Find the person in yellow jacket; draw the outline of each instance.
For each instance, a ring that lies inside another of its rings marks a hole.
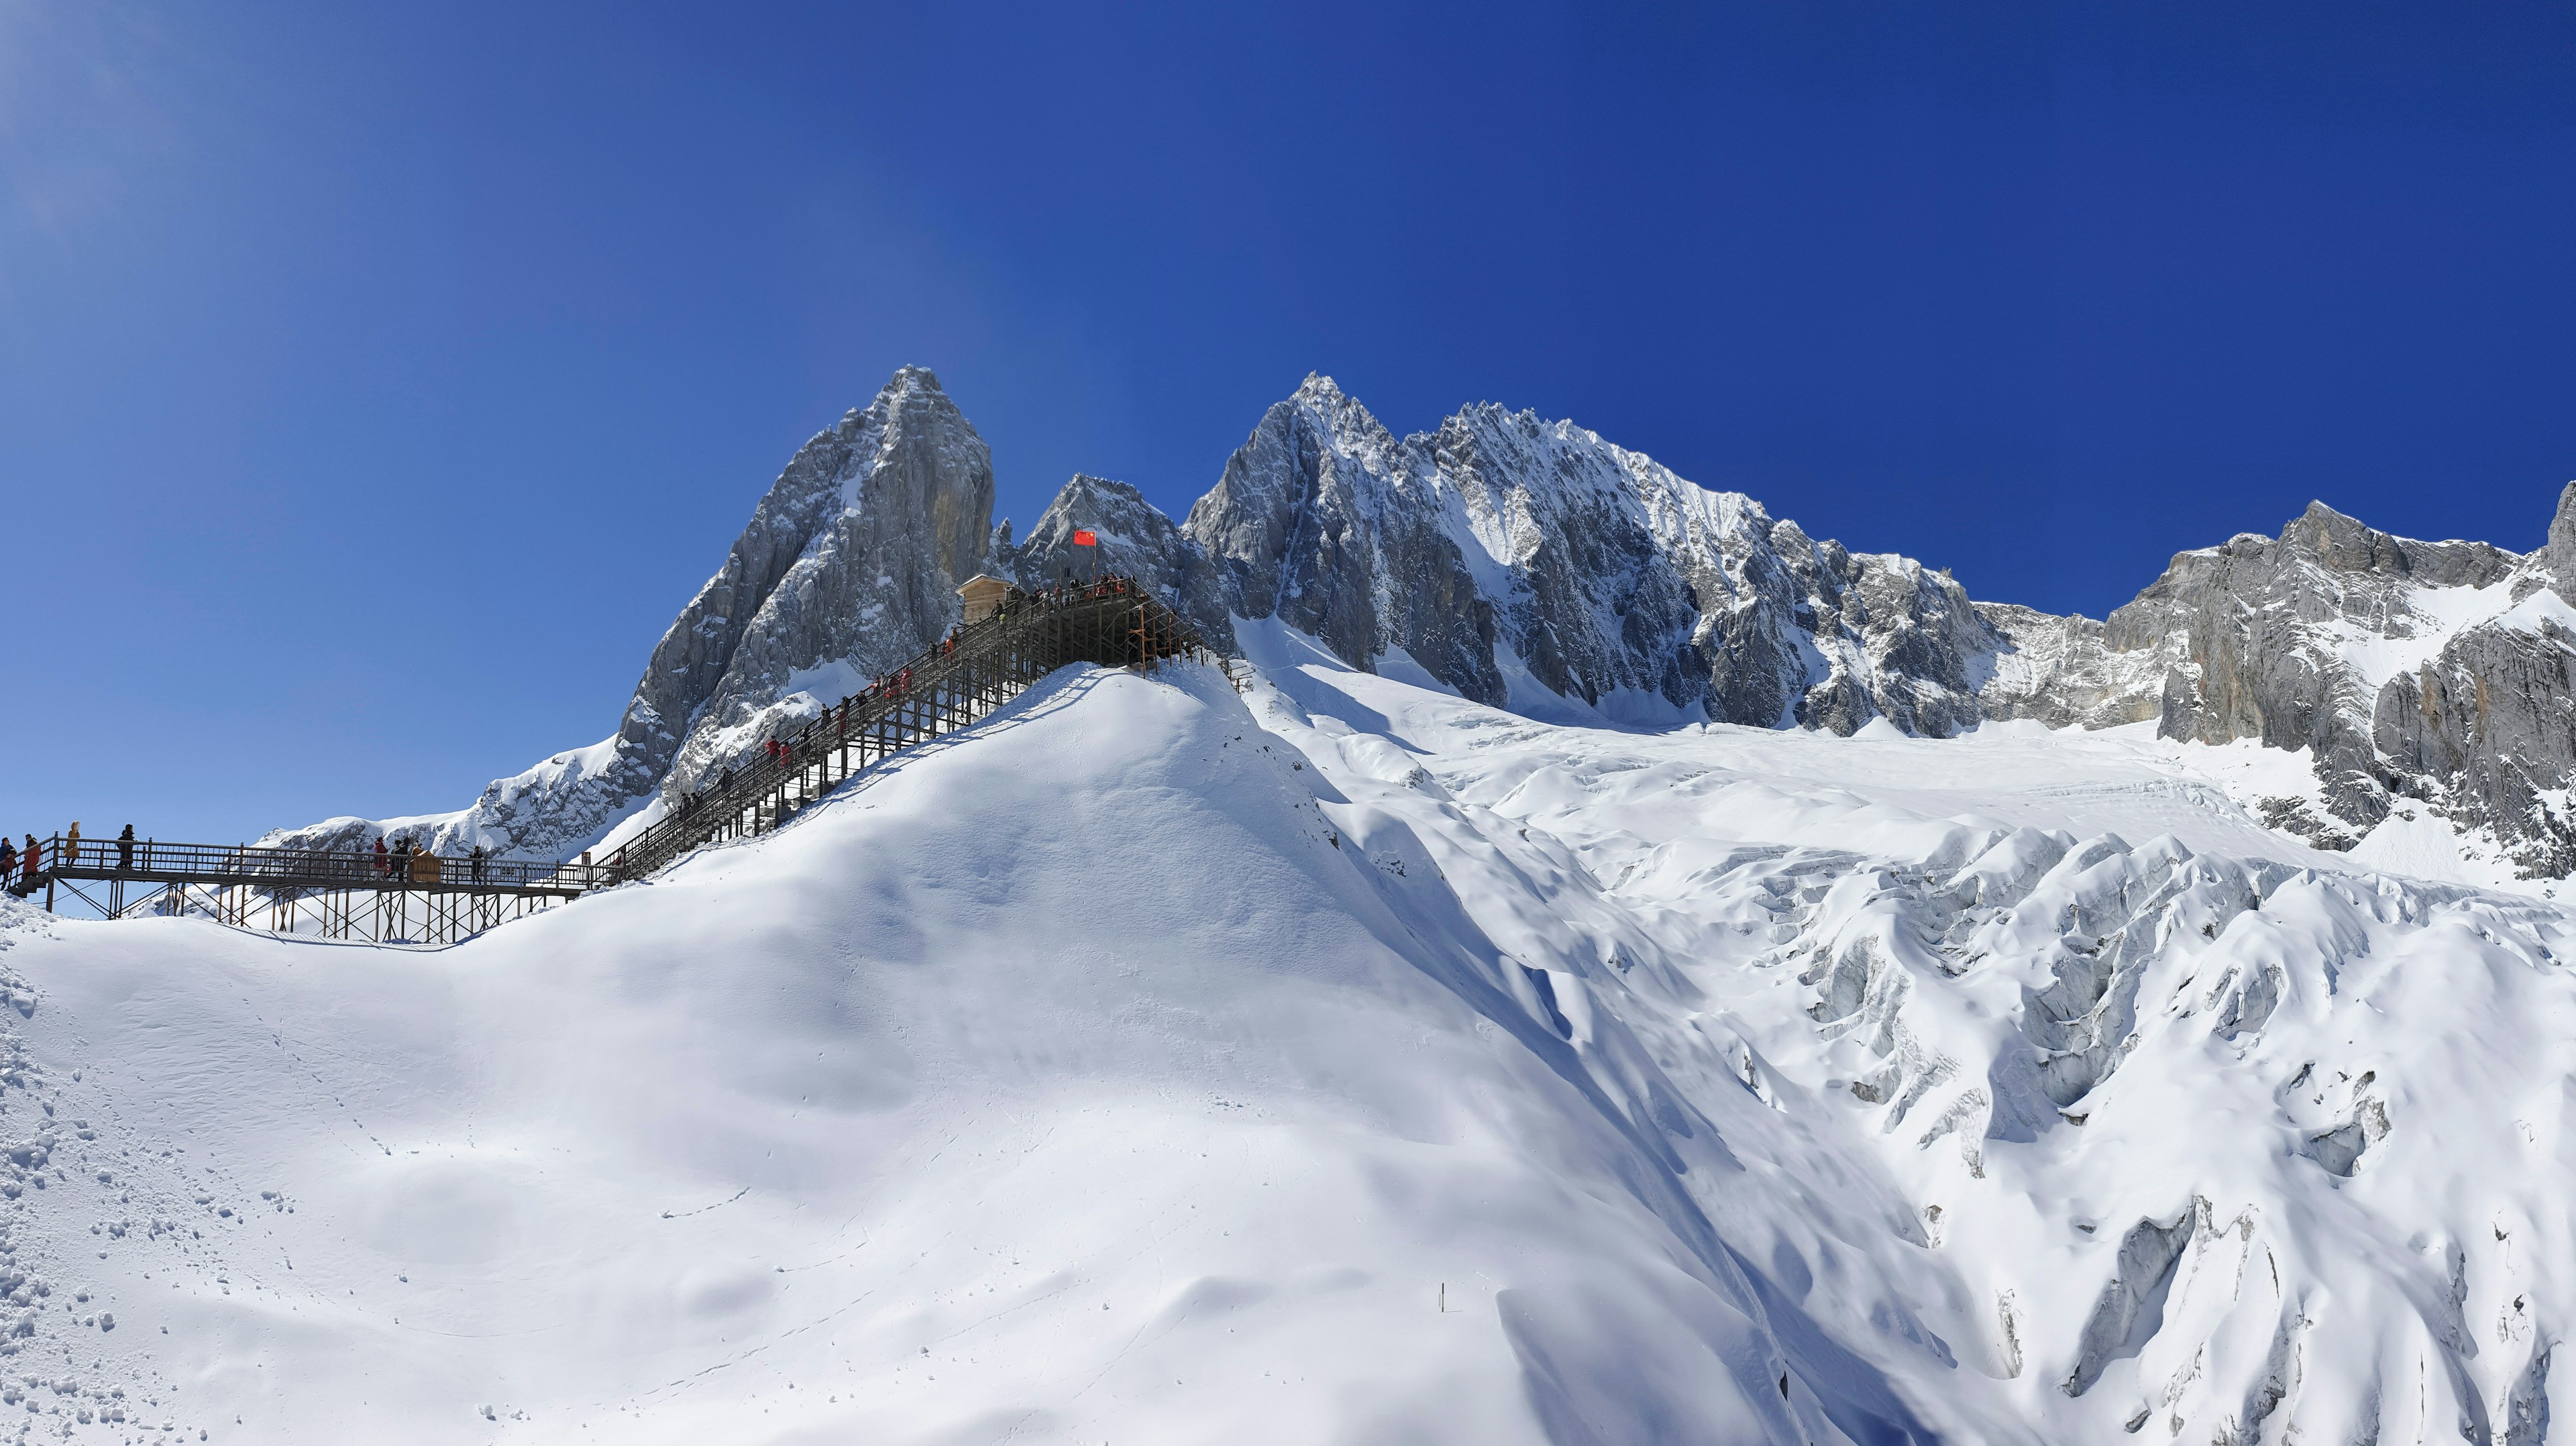
[[[417,846],[412,853],[410,865],[411,881],[419,885],[435,885],[442,881],[441,858],[425,846]]]

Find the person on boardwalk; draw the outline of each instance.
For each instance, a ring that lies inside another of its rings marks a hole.
[[[58,861],[58,867],[76,867],[79,861],[81,837],[79,821],[74,821],[70,826],[64,848]]]
[[[0,835],[0,884],[5,884],[8,879],[16,870],[18,858],[15,844],[4,835]]]
[[[387,847],[383,837],[379,834],[374,841],[373,852],[374,873],[379,877],[386,876],[389,868],[389,857]]]
[[[124,826],[117,839],[118,861],[119,872],[131,872],[133,868],[133,859],[135,843],[135,833],[133,825],[129,824]]]
[[[442,860],[426,846],[414,849],[411,858],[411,877],[414,884],[437,885],[442,881]]]
[[[42,846],[33,834],[29,833],[25,837],[25,844],[22,860],[23,873],[28,881],[32,883],[36,875],[42,871]]]
[[[479,884],[485,880],[486,850],[478,843],[473,849],[470,856],[470,868],[472,881]]]

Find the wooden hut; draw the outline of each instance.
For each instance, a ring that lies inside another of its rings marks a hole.
[[[957,589],[963,603],[963,621],[970,625],[986,620],[993,616],[1012,586],[1002,579],[979,573]]]

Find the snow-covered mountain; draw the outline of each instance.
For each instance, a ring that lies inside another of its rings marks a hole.
[[[1210,670],[1060,673],[945,744],[892,759],[773,834],[701,851],[658,876],[434,952],[262,937],[194,917],[83,923],[0,904],[0,1395],[54,1439],[1060,1442],[1891,1443],[2569,1441],[2563,1330],[2576,1303],[2576,906],[2522,873],[2565,874],[2576,751],[2576,487],[2536,553],[2395,538],[2318,505],[2282,532],[2192,552],[2105,621],[1972,602],[1938,569],[1849,551],[1568,424],[1482,406],[1400,439],[1320,376],[1268,411],[1208,494],[1177,522],[1124,483],[1077,475],[1023,537],[993,527],[986,451],[930,374],[912,369],[801,451],[653,656],[619,732],[406,829],[551,857],[593,844],[683,783],[944,631],[963,575],[996,568],[1034,584],[1095,563],[1139,574],[1257,669],[1247,695]]]
[[[2165,575],[2103,622],[1971,600],[1947,573],[1895,554],[1854,554],[1736,493],[1707,491],[1575,424],[1481,403],[1403,439],[1321,375],[1268,409],[1208,492],[1176,523],[1124,483],[1077,475],[1022,538],[992,527],[989,455],[930,372],[910,367],[792,459],[720,569],[656,648],[616,736],[494,784],[466,811],[410,820],[339,819],[272,840],[338,843],[388,829],[549,859],[590,846],[665,790],[686,786],[937,637],[956,617],[955,584],[982,567],[1034,584],[1098,565],[1140,575],[1224,645],[1241,619],[1280,621],[1359,669],[1413,669],[1468,698],[1532,715],[1664,726],[1698,720],[1852,733],[1875,722],[1935,739],[2007,719],[2097,729],[2156,719],[2164,736],[2218,745],[2241,737],[2305,755],[2313,775],[2264,803],[2270,822],[2324,848],[2363,848],[2451,877],[2557,879],[2576,869],[2576,712],[2561,705],[2576,674],[2576,513],[2563,497],[2548,546],[2526,558],[2483,543],[2396,539],[2317,504],[2274,539],[2250,535],[2176,557]],[[1099,556],[1074,554],[1076,528],[1100,534]]]
[[[1273,618],[1239,626],[1261,678],[1242,698],[1211,670],[1061,674],[945,745],[879,768],[786,828],[443,951],[334,946],[180,920],[61,921],[0,900],[1,1400],[51,1441],[810,1442],[1748,1443],[2563,1442],[2576,1180],[2576,911],[2549,902],[2386,876],[2273,831],[2237,804],[2298,763],[2282,750],[2013,723],[1946,740],[1703,724],[1648,732],[1547,724],[1348,665]]]
[[[2527,559],[2483,543],[2398,539],[2316,504],[2273,540],[2251,535],[2176,557],[2165,575],[2104,622],[1969,600],[1951,577],[1903,556],[1855,554],[1772,517],[1751,497],[1702,489],[1576,425],[1480,404],[1401,441],[1326,378],[1313,377],[1266,416],[1178,526],[1120,484],[1078,477],[1005,562],[1030,582],[1059,574],[1076,526],[1100,531],[1108,564],[1146,576],[1220,639],[1238,618],[1278,618],[1358,668],[1408,663],[1469,698],[1544,716],[1574,698],[1614,721],[1694,719],[1851,733],[1881,717],[1904,732],[1942,738],[1996,719],[2098,728],[2158,719],[2163,736],[2219,745],[2243,737],[2309,756],[2315,780],[2267,801],[2271,821],[2323,847],[2349,849],[2394,816],[2409,836],[2421,810],[2463,834],[2454,853],[2489,856],[2490,872],[2559,879],[2576,867],[2576,823],[2566,792],[2576,777],[2576,636],[2562,594],[2576,595],[2576,485],[2563,494],[2547,547]]]
[[[1954,581],[1907,558],[1851,554],[1772,517],[1752,498],[1702,489],[1580,427],[1486,404],[1465,409],[1433,432],[1398,439],[1328,378],[1314,376],[1268,412],[1178,527],[1120,485],[1078,477],[1006,562],[1033,582],[1062,569],[1071,527],[1102,529],[1108,565],[1130,568],[1165,590],[1214,637],[1231,638],[1231,618],[1277,618],[1363,668],[1397,654],[1465,697],[1540,711],[1565,698],[1617,720],[1668,722],[1692,718],[1849,732],[1879,716],[1932,737],[1975,724],[1978,663],[2003,642]]]

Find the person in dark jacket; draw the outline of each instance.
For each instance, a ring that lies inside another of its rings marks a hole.
[[[470,857],[471,880],[479,884],[485,880],[485,865],[487,856],[484,848],[478,844],[473,848]]]
[[[4,836],[0,836],[0,883],[5,883],[10,875],[16,872],[17,852],[15,844]]]
[[[130,823],[124,826],[117,839],[118,855],[118,868],[120,872],[131,872],[133,867],[133,858],[135,842],[135,831]]]

